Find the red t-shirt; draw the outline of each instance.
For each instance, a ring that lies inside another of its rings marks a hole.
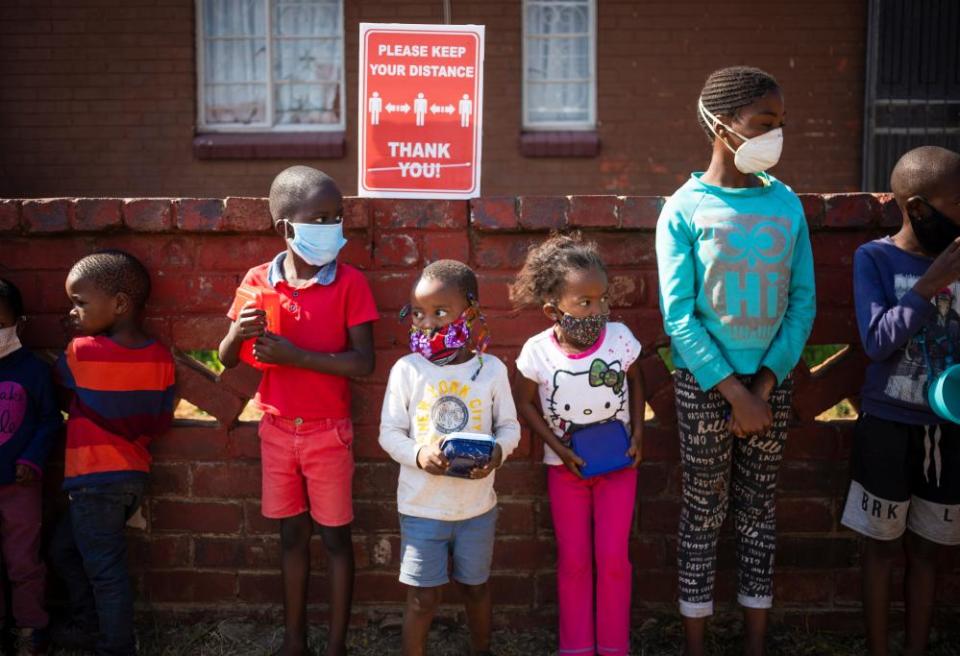
[[[334,281],[329,286],[317,283],[296,290],[280,279],[274,288],[280,299],[280,334],[298,347],[315,352],[336,353],[345,351],[349,345],[348,328],[379,319],[371,290],[363,274],[349,265],[338,262]],[[277,366],[265,368],[254,402],[263,412],[289,418],[318,419],[342,419],[350,417],[350,399],[349,382],[346,377],[325,374],[297,367]],[[268,277],[271,263],[265,263],[249,270],[241,283],[249,287],[271,289]],[[227,314],[231,320],[236,320],[238,312],[234,305]]]

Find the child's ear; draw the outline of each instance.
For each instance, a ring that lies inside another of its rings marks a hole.
[[[114,297],[114,311],[116,316],[121,316],[127,314],[132,307],[132,302],[130,296],[124,292],[119,292]]]
[[[553,322],[559,322],[562,317],[562,314],[556,306],[552,303],[545,303],[542,309],[546,317]]]
[[[929,208],[927,203],[921,196],[911,196],[905,203],[904,208],[909,216],[917,217],[924,219],[928,217],[929,213]]]
[[[293,238],[293,230],[289,222],[285,219],[279,219],[274,224],[275,232],[284,239]]]

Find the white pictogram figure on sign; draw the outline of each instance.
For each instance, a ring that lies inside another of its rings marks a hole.
[[[413,103],[413,107],[417,126],[424,126],[425,122],[425,116],[427,112],[428,102],[421,91],[417,96]]]
[[[383,107],[383,101],[378,92],[373,92],[372,96],[368,101],[368,109],[371,119],[371,125],[379,125],[380,113]]]
[[[461,127],[470,127],[470,117],[472,113],[473,103],[468,94],[464,94],[458,105],[458,110],[460,117],[460,123]]]

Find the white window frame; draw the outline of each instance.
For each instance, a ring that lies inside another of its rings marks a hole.
[[[266,13],[267,81],[266,108],[267,120],[259,123],[207,124],[205,118],[205,79],[204,68],[205,50],[202,0],[195,0],[195,40],[197,75],[197,131],[202,133],[239,132],[262,133],[301,132],[332,132],[345,131],[346,126],[345,49],[344,4],[349,0],[339,0],[340,73],[339,80],[340,121],[336,123],[316,124],[274,124],[273,28],[272,0],[258,0],[265,5]],[[327,39],[336,37],[315,37],[319,39]]]
[[[524,130],[537,131],[553,130],[570,131],[588,131],[596,129],[597,117],[597,0],[587,0],[589,13],[588,28],[589,47],[588,48],[590,80],[588,103],[588,118],[584,121],[532,121],[529,116],[528,109],[527,50],[527,6],[532,5],[547,5],[558,4],[553,0],[521,0],[522,24],[521,41],[522,47],[521,60],[522,72],[522,126]]]

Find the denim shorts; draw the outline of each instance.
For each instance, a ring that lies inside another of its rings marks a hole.
[[[495,507],[481,515],[461,521],[448,521],[400,515],[401,539],[401,562],[399,579],[402,583],[416,587],[434,587],[446,584],[449,580],[449,560],[451,552],[453,557],[452,577],[457,582],[468,585],[479,585],[485,583],[489,577],[492,558],[498,509]]]

